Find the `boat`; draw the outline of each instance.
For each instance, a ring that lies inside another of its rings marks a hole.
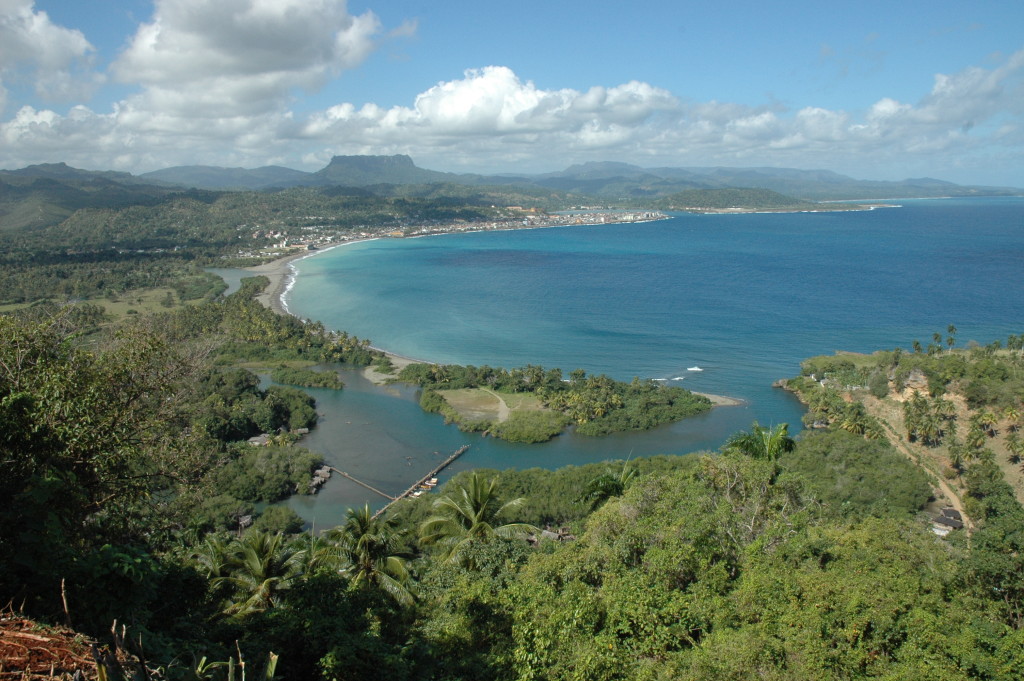
[[[687,368],[687,371],[696,372],[700,372],[704,370],[700,367],[698,366],[695,366]]]

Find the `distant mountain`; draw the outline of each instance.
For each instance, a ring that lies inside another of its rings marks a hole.
[[[63,162],[33,165],[17,170],[0,170],[0,179],[25,178],[45,178],[61,181],[82,182],[105,181],[119,184],[132,185],[154,185],[159,183],[147,181],[126,172],[110,171],[91,171],[74,168]]]
[[[327,166],[313,174],[317,179],[319,184],[336,184],[357,187],[368,187],[378,185],[419,185],[452,184],[473,186],[486,185],[531,184],[529,179],[518,176],[487,176],[475,174],[458,174],[424,169],[416,166],[412,158],[406,155],[394,155],[390,156],[334,156]]]
[[[189,187],[213,190],[259,190],[273,188],[283,188],[318,184],[314,174],[280,166],[267,166],[251,169],[208,166],[178,166],[141,174],[139,177]]]
[[[455,181],[459,176],[449,173],[418,168],[408,155],[394,155],[392,156],[334,156],[326,167],[316,172],[315,176],[326,183],[353,186],[363,186],[379,184],[429,184]]]
[[[812,210],[821,206],[817,203],[796,199],[767,189],[718,188],[714,189],[695,189],[685,190],[660,199],[652,206],[663,210],[688,211],[726,211],[738,209],[743,210]],[[842,204],[832,204],[838,206]]]
[[[883,199],[923,197],[1021,194],[1021,189],[965,186],[930,178],[917,178],[894,182],[859,180],[827,170],[762,167],[745,168],[723,167],[645,167],[619,162],[590,162],[571,166],[562,171],[532,175],[496,175],[458,174],[419,168],[408,155],[365,156],[335,156],[326,167],[312,174],[276,166],[253,169],[187,166],[146,173],[141,179],[173,182],[179,185],[213,190],[282,188],[296,186],[339,186],[370,188],[376,193],[394,194],[394,190],[384,187],[417,185],[512,186],[541,188],[561,194],[577,194],[602,200],[639,203],[693,189],[749,188],[769,190],[804,200]]]
[[[645,168],[621,162],[595,162],[570,166],[562,171],[530,176],[457,174],[419,168],[407,155],[385,156],[335,156],[326,167],[313,173],[273,165],[252,169],[203,166],[179,166],[135,176],[124,172],[80,170],[61,163],[33,165],[19,170],[0,171],[0,230],[57,224],[80,208],[114,208],[155,202],[183,192],[201,200],[212,199],[205,191],[285,189],[312,185],[326,194],[338,195],[423,198],[474,205],[531,205],[554,209],[590,202],[646,207],[664,206],[673,201],[691,201],[698,195],[680,196],[681,192],[730,188],[768,190],[799,200],[875,200],[928,197],[1022,195],[1023,189],[960,185],[931,178],[913,178],[896,182],[859,180],[827,170],[806,170],[786,168],[674,167]],[[727,200],[723,193],[714,200]]]
[[[897,181],[881,181],[859,180],[827,170],[809,170],[763,167],[758,168],[698,167],[682,169],[694,176],[703,178],[709,186],[762,188],[807,200],[823,200],[852,199],[873,200],[904,198],[929,198],[947,196],[1002,195],[1020,194],[1021,190],[1012,188],[967,186],[926,178]],[[651,169],[667,176],[675,169]]]
[[[89,171],[72,168],[63,163],[30,166],[19,170],[0,171],[0,231],[55,225],[81,208],[118,208],[134,205],[155,203],[173,191],[169,187],[146,183],[131,174],[111,171]]]

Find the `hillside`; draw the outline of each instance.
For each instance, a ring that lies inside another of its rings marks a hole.
[[[562,171],[538,174],[511,174],[487,175],[450,173],[421,168],[407,155],[382,156],[365,155],[361,156],[334,156],[328,165],[316,172],[306,172],[275,166],[250,169],[203,166],[183,166],[150,172],[136,178],[123,173],[109,173],[109,179],[124,183],[167,182],[183,187],[216,190],[259,190],[300,186],[339,186],[364,187],[390,185],[399,186],[441,184],[472,186],[517,186],[585,196],[605,201],[642,205],[645,201],[692,189],[750,188],[767,190],[809,201],[840,200],[870,200],[964,196],[1020,195],[1024,190],[1017,188],[960,185],[931,178],[912,178],[899,181],[859,180],[824,169],[712,167],[663,167],[647,168],[619,162],[592,162],[570,166]]]

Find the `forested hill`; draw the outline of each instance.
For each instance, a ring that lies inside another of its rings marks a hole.
[[[657,201],[656,207],[667,210],[688,211],[725,211],[737,209],[750,210],[821,210],[822,206],[813,202],[803,201],[765,189],[737,188],[725,189],[693,189],[673,194]]]

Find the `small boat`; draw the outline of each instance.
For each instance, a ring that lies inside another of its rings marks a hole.
[[[432,486],[436,486],[438,483],[438,479],[437,477],[433,477],[428,480],[428,484]]]
[[[698,366],[695,366],[687,368],[687,371],[696,372],[700,372],[704,370],[700,367]]]
[[[422,495],[423,494],[423,490],[418,489],[411,493],[412,498],[413,497],[418,497]]]

